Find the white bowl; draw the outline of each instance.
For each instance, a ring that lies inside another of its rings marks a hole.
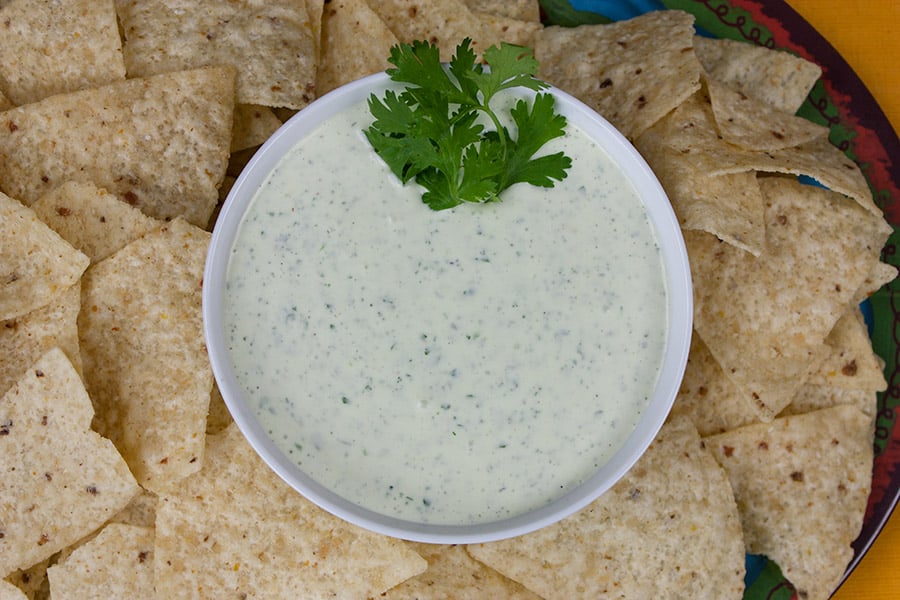
[[[422,523],[375,512],[342,498],[305,474],[266,434],[237,379],[225,333],[223,303],[230,254],[244,215],[260,186],[286,152],[327,118],[361,101],[389,84],[383,72],[349,84],[329,93],[303,109],[274,134],[254,156],[231,189],[213,232],[204,278],[203,295],[204,329],[213,371],[226,404],[239,428],[264,461],[286,482],[318,506],[350,522],[373,531],[398,538],[435,543],[478,543],[520,535],[553,523],[585,507],[619,480],[646,450],[667,417],[680,384],[687,359],[692,328],[692,290],[689,266],[681,231],[670,204],[657,179],[633,146],[603,118],[570,95],[552,88],[558,111],[590,136],[616,162],[643,201],[658,242],[667,291],[668,331],[656,388],[636,427],[612,457],[585,481],[562,496],[534,510],[492,522],[449,524]]]

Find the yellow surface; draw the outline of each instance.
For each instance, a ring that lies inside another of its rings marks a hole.
[[[789,4],[820,32],[835,47],[861,78],[894,126],[895,131],[900,131],[900,35],[900,2],[895,0],[787,0]],[[900,600],[900,510],[896,512],[858,567],[834,596],[834,600]]]

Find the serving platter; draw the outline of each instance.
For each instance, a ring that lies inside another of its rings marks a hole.
[[[862,168],[875,200],[895,230],[882,251],[882,261],[897,266],[900,262],[897,252],[897,227],[900,223],[900,167],[892,161],[892,156],[900,155],[900,141],[883,111],[855,72],[828,41],[808,22],[783,0],[632,0],[627,2],[606,0],[542,0],[545,20],[551,24],[571,25],[624,20],[653,10],[678,9],[694,14],[699,34],[711,37],[732,39],[788,51],[820,65],[824,72],[797,114],[830,128],[829,140]],[[883,528],[900,498],[900,428],[897,423],[896,408],[900,402],[900,303],[893,293],[899,284],[895,281],[881,289],[864,303],[862,307],[876,353],[885,361],[886,392],[879,393],[874,442],[875,453],[872,486],[862,529],[853,545],[854,557],[846,570],[849,576]],[[775,564],[760,556],[748,556],[745,599],[787,599],[796,594]]]

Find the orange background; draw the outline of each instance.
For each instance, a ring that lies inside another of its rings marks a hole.
[[[900,36],[900,3],[896,0],[788,0],[786,1],[826,38],[838,51],[862,79],[891,122],[895,131],[900,132]],[[900,510],[897,510],[860,564],[834,596],[834,600],[900,600]]]

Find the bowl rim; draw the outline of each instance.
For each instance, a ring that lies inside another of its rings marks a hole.
[[[602,116],[569,94],[552,86],[547,91],[555,96],[558,111],[587,134],[615,161],[641,197],[658,242],[667,290],[668,333],[655,391],[634,429],[607,463],[584,482],[545,506],[498,521],[464,525],[425,524],[384,515],[349,502],[309,477],[273,443],[255,418],[232,369],[223,324],[224,283],[231,249],[243,218],[261,184],[282,157],[298,140],[312,132],[322,121],[392,84],[384,72],[361,78],[323,95],[295,114],[260,147],[242,171],[227,196],[214,227],[205,264],[202,291],[203,330],[212,370],[221,394],[238,428],[263,461],[286,483],[321,508],[350,523],[380,534],[412,541],[448,544],[482,543],[518,536],[550,525],[584,508],[616,483],[644,453],[669,415],[686,367],[692,331],[693,305],[692,283],[686,248],[679,223],[659,180],[632,144]]]

